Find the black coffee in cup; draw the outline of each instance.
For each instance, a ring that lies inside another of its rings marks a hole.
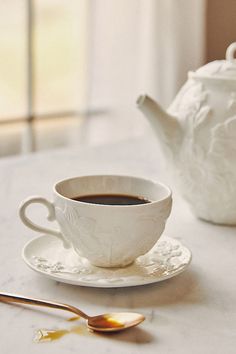
[[[93,195],[89,195],[79,196],[71,198],[72,199],[76,201],[87,203],[97,204],[108,205],[134,205],[145,204],[150,203],[150,201],[142,197],[130,195],[120,194],[97,194]]]

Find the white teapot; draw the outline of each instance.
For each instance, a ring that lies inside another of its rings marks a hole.
[[[190,204],[196,216],[214,223],[236,225],[236,60],[233,55],[236,50],[236,42],[230,45],[226,52],[226,60],[219,60],[206,64],[195,72],[189,72],[188,79],[166,112],[152,99],[147,96],[139,96],[137,103],[139,108],[149,120],[155,130],[161,145],[171,164],[175,180],[183,196]]]

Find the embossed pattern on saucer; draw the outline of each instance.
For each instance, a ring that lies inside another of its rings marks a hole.
[[[28,242],[23,249],[22,254],[23,259],[30,268],[39,273],[57,281],[76,285],[92,287],[101,287],[105,288],[134,286],[148,284],[158,282],[172,277],[184,271],[191,261],[191,251],[175,239],[163,236],[148,253],[136,259],[136,261],[129,266],[122,268],[101,268],[91,265],[86,259],[79,256],[71,249],[64,249],[60,241],[48,235],[43,235]]]

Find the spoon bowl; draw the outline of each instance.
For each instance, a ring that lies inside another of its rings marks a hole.
[[[126,312],[108,313],[96,316],[89,316],[79,309],[73,306],[67,304],[51,301],[22,296],[13,294],[5,293],[0,293],[0,302],[9,303],[19,303],[23,304],[40,306],[59,309],[67,311],[74,313],[87,320],[87,326],[90,330],[102,332],[115,332],[127,329],[136,326],[145,320],[145,318],[142,314],[130,312]]]
[[[120,312],[118,313],[109,313],[97,316],[90,317],[88,320],[87,325],[89,329],[97,331],[106,332],[111,332],[124,330],[137,325],[144,321],[145,317],[141,314],[137,313],[125,312]]]

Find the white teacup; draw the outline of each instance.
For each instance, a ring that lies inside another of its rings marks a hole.
[[[160,237],[165,227],[165,223],[171,211],[172,201],[171,190],[163,184],[142,178],[127,176],[103,175],[93,175],[77,177],[60,181],[53,186],[54,201],[50,202],[45,198],[34,196],[22,202],[19,210],[20,218],[25,225],[36,231],[58,237],[63,243],[64,247],[73,247],[78,254],[88,259],[92,265],[103,267],[121,267],[130,264],[138,257],[148,252],[154,245]],[[113,194],[134,196],[146,199],[148,203],[136,205],[109,205],[95,204],[73,200],[74,197],[89,195],[103,195],[105,194]],[[48,220],[57,220],[61,230],[54,230],[39,226],[32,222],[26,215],[26,208],[33,203],[40,203],[46,206],[49,212]]]

